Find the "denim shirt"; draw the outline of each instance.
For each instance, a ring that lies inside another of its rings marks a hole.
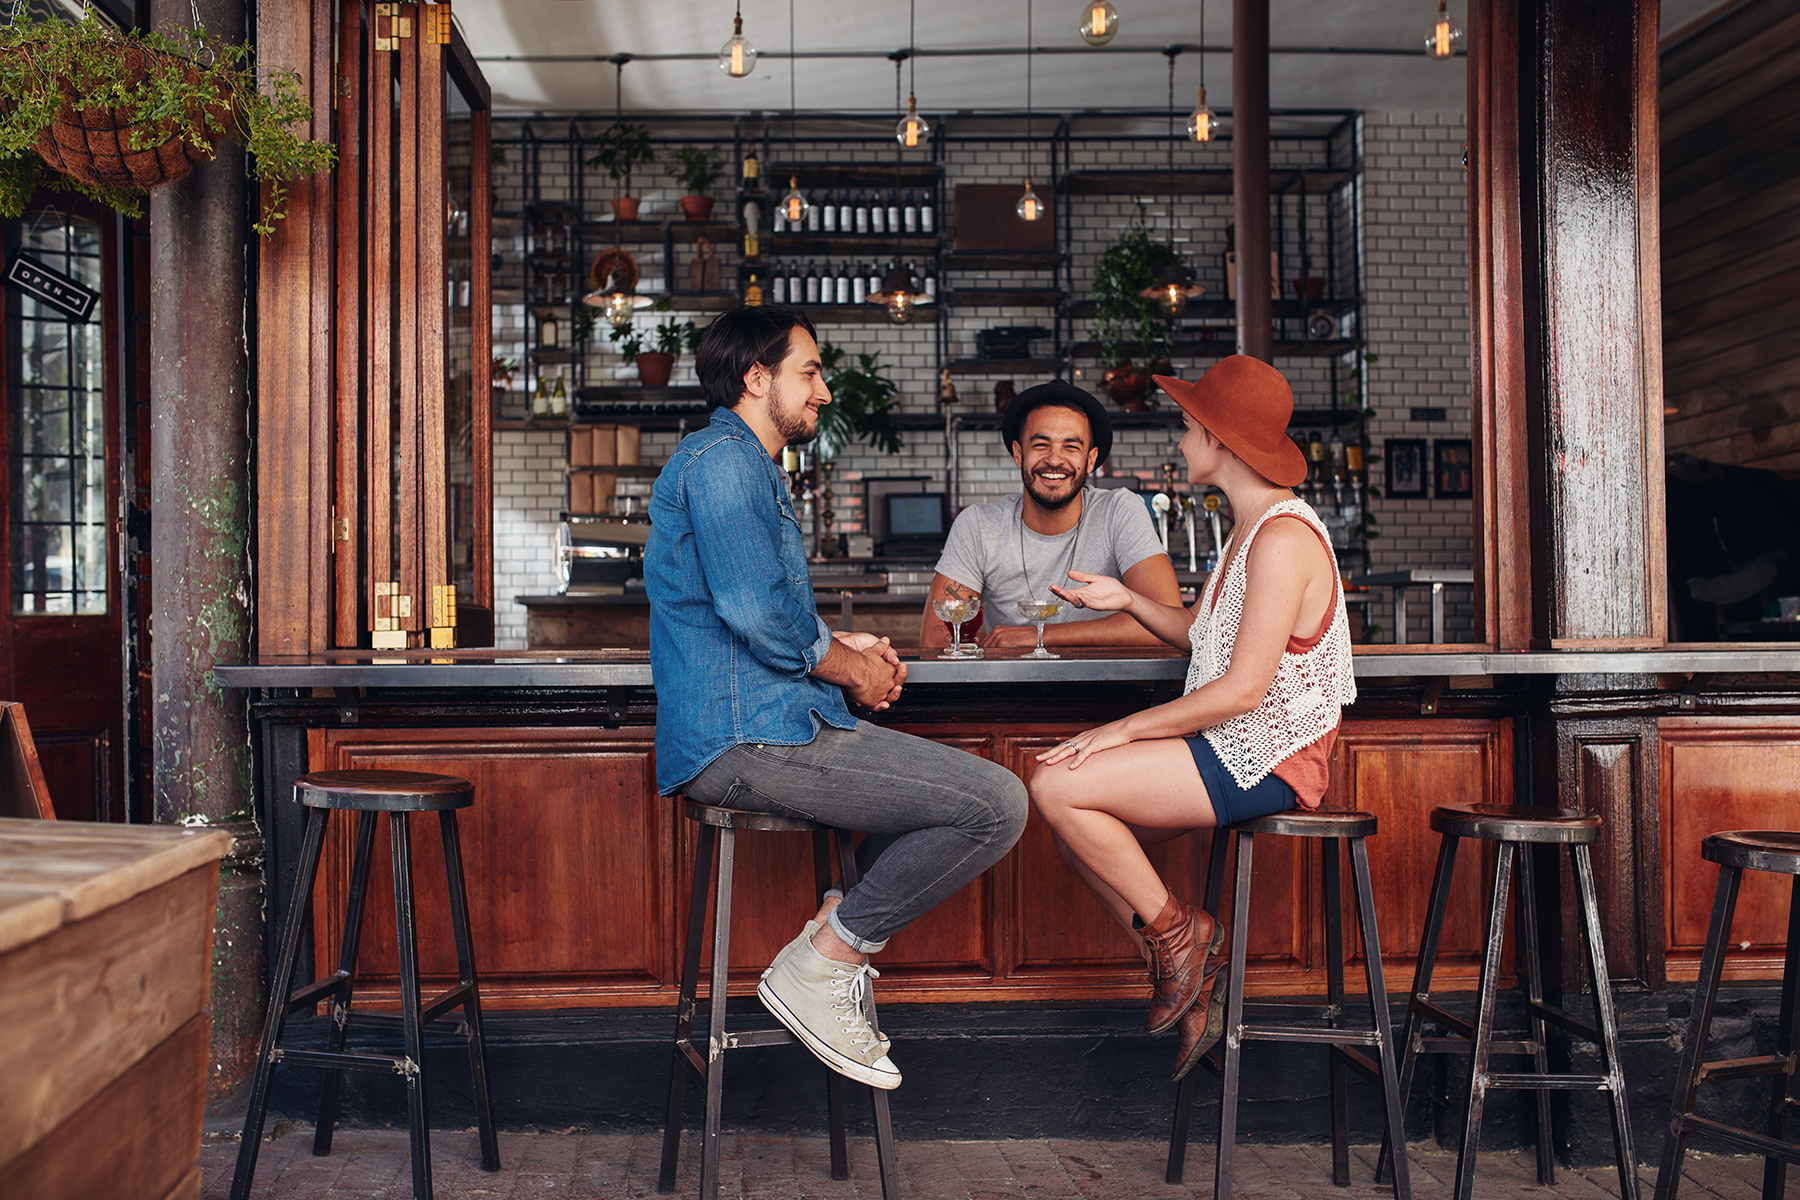
[[[784,476],[747,424],[732,409],[718,408],[707,427],[684,438],[659,475],[649,504],[652,526],[645,552],[645,578],[650,607],[650,651],[658,705],[656,728],[657,784],[663,794],[674,793],[730,747],[747,742],[792,745],[809,744],[824,722],[843,730],[856,727],[839,688],[810,676],[830,648],[831,630],[817,614],[801,531]]]

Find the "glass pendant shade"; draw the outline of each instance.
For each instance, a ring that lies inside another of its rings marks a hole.
[[[1141,290],[1140,295],[1146,298],[1155,299],[1164,312],[1172,316],[1184,313],[1191,298],[1204,294],[1206,288],[1192,281],[1192,272],[1181,264],[1170,264],[1159,270],[1156,283]]]
[[[1462,44],[1465,33],[1460,23],[1448,14],[1446,0],[1439,0],[1437,16],[1424,38],[1426,52],[1431,57],[1442,60],[1451,58]]]
[[[1030,221],[1037,221],[1043,214],[1043,203],[1033,190],[1031,181],[1027,180],[1024,191],[1017,204],[1015,210],[1018,217],[1023,220]]]
[[[1116,35],[1119,21],[1117,10],[1109,0],[1087,0],[1082,9],[1079,32],[1084,41],[1091,46],[1103,46],[1111,42]]]
[[[914,149],[920,147],[930,135],[931,128],[928,122],[917,113],[916,96],[909,95],[907,113],[897,124],[895,133],[897,142],[905,149]]]
[[[742,35],[743,22],[741,16],[734,17],[734,36],[723,45],[719,53],[719,67],[733,78],[745,78],[754,69],[758,55],[757,51]]]
[[[1216,114],[1206,104],[1206,88],[1200,87],[1198,94],[1197,108],[1188,116],[1187,133],[1191,140],[1202,143],[1209,142],[1213,135],[1217,122]]]
[[[584,295],[582,299],[583,304],[601,309],[607,321],[615,327],[623,328],[631,323],[633,313],[638,309],[648,307],[655,302],[653,297],[614,287],[609,290],[599,290]]]
[[[910,273],[903,267],[896,266],[884,276],[882,289],[869,295],[867,301],[884,306],[890,321],[896,324],[908,323],[919,306],[933,303],[932,297],[915,289]]]
[[[790,177],[790,189],[781,202],[783,216],[791,230],[800,222],[804,220],[810,207],[808,200],[800,190],[797,177]]]

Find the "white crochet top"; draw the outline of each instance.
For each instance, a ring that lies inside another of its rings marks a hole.
[[[1240,788],[1249,789],[1267,777],[1276,765],[1324,736],[1339,724],[1341,708],[1356,700],[1345,602],[1340,581],[1337,587],[1335,608],[1323,636],[1309,651],[1284,652],[1268,692],[1256,709],[1202,731]],[[1229,665],[1245,602],[1250,546],[1260,529],[1276,516],[1293,515],[1309,523],[1329,549],[1329,534],[1309,505],[1297,498],[1274,504],[1249,531],[1226,572],[1215,571],[1205,585],[1190,632],[1192,654],[1184,694],[1222,677]],[[1228,543],[1238,542],[1236,529]]]

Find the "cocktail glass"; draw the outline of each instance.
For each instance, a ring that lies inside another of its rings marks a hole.
[[[1027,659],[1058,659],[1061,655],[1045,650],[1043,642],[1045,623],[1060,611],[1061,603],[1056,601],[1023,601],[1018,603],[1020,614],[1036,625],[1037,635],[1037,642],[1035,650],[1020,656]]]
[[[980,597],[971,595],[966,597],[948,596],[935,602],[932,609],[938,618],[953,626],[953,646],[940,651],[938,657],[952,659],[980,657],[979,649],[974,647],[964,648],[961,641],[961,626],[972,618],[980,606]]]

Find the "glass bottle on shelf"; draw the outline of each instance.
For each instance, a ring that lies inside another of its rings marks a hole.
[[[760,165],[753,144],[744,157],[742,164],[742,186],[746,189],[757,189],[761,188],[760,177]]]
[[[831,233],[837,232],[837,221],[838,207],[830,192],[825,192],[818,207],[822,209],[821,222],[822,232]]]
[[[807,232],[819,232],[821,228],[822,206],[818,204],[809,204],[805,217],[805,228]]]
[[[805,285],[799,264],[794,262],[789,267],[787,294],[787,303],[794,305],[803,304],[805,296],[804,289]]]
[[[848,264],[841,262],[834,276],[835,303],[842,305],[847,305],[851,303],[851,284]]]
[[[868,266],[867,294],[876,294],[882,290],[883,282],[882,269],[878,260],[872,260]]]
[[[536,381],[531,401],[530,414],[532,418],[547,418],[551,415],[550,408],[551,397],[546,377],[540,368]]]
[[[553,314],[546,314],[540,319],[539,328],[539,346],[546,348],[554,348],[558,347],[560,329],[557,317]]]
[[[887,232],[886,219],[886,210],[881,200],[879,192],[876,192],[870,207],[870,233],[879,235]]]
[[[918,230],[918,207],[914,193],[909,189],[905,194],[905,201],[903,211],[903,231],[907,234],[915,234]]]
[[[778,205],[775,209],[772,224],[772,233],[786,233],[788,228],[785,205]]]
[[[781,304],[787,303],[787,276],[778,270],[772,279],[772,299],[774,303]]]
[[[937,282],[934,265],[927,267],[923,280],[923,288],[926,295],[935,299],[936,295]]]
[[[763,302],[763,291],[756,272],[751,272],[749,282],[745,291],[744,300],[745,306],[760,306]]]
[[[840,194],[838,218],[838,229],[840,233],[848,234],[854,232],[854,213],[850,194],[847,190]]]
[[[859,234],[866,234],[870,232],[870,213],[868,199],[866,193],[859,191],[856,195],[854,217],[854,233]]]
[[[901,211],[897,191],[890,191],[887,198],[886,217],[887,232],[891,235],[899,234],[901,230]]]
[[[930,234],[934,232],[935,221],[933,208],[932,193],[928,189],[922,193],[922,197],[919,207],[919,228],[921,233]]]
[[[569,398],[563,375],[559,372],[556,377],[554,387],[549,400],[549,415],[554,418],[564,417],[568,414],[569,404]]]
[[[820,301],[820,281],[816,265],[809,261],[804,284],[805,292],[805,303],[816,306]]]

